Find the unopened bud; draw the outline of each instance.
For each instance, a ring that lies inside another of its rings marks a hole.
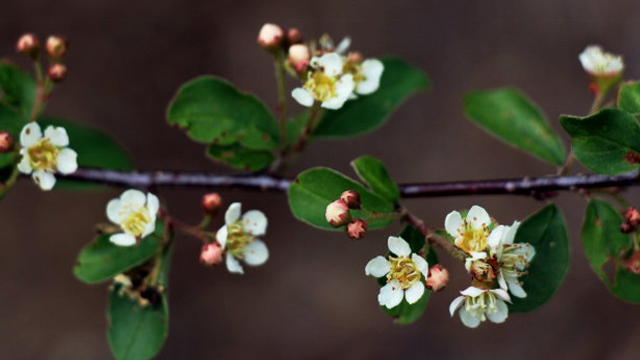
[[[63,82],[66,78],[67,70],[66,65],[62,64],[57,63],[59,64],[53,64],[53,65],[49,67],[48,74],[49,78],[55,83]]]
[[[28,33],[21,36],[18,41],[16,45],[16,51],[21,54],[25,55],[33,59],[37,58],[39,51],[40,44],[39,41],[35,35],[30,33]]]
[[[627,234],[632,233],[635,229],[627,222],[623,222],[620,226],[620,232]]]
[[[272,50],[280,46],[282,42],[284,35],[284,31],[277,25],[268,23],[263,25],[259,33],[257,40],[258,44],[265,49]]]
[[[223,207],[223,203],[221,197],[216,193],[210,193],[203,196],[201,203],[204,212],[214,217]]]
[[[358,240],[363,238],[366,234],[368,225],[363,219],[357,218],[347,225],[346,229],[348,237],[352,240]]]
[[[628,222],[631,226],[636,227],[639,223],[640,225],[640,213],[637,209],[633,207],[629,207],[624,213],[624,217],[626,222]]]
[[[308,68],[310,59],[310,51],[307,45],[301,44],[296,44],[289,47],[288,54],[288,60],[291,65],[298,74],[304,71]]]
[[[290,28],[287,32],[287,39],[288,43],[292,45],[301,43],[303,39],[301,34],[297,28]]]
[[[2,131],[1,133],[0,131],[0,153],[5,153],[10,151],[13,149],[14,143],[13,137],[7,132],[6,131]]]
[[[364,59],[362,54],[359,52],[349,52],[347,57],[347,61],[351,63],[359,63],[363,62]]]
[[[350,190],[346,190],[348,191],[343,192],[340,199],[351,209],[360,209],[361,207],[360,200],[360,196],[358,192],[356,191]]]
[[[210,243],[212,244],[207,244],[203,246],[201,253],[200,258],[201,263],[208,265],[212,265],[221,263],[223,259],[222,255],[223,251],[218,243]]]
[[[449,278],[449,274],[447,269],[443,268],[440,264],[437,264],[431,267],[429,271],[429,275],[426,280],[426,284],[427,288],[436,292],[441,290],[448,284]]]
[[[624,264],[626,269],[631,272],[636,274],[640,274],[640,251],[634,251],[630,257],[629,258],[625,260]]]
[[[341,200],[336,200],[328,205],[326,209],[325,216],[326,219],[329,224],[334,227],[338,227],[346,225],[351,221],[351,217],[349,207]]]
[[[66,39],[60,36],[49,36],[46,43],[46,50],[49,56],[56,59],[62,58],[66,52],[68,47],[68,43]]]

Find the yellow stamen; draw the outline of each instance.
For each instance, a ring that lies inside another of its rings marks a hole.
[[[388,282],[397,281],[400,285],[401,288],[405,290],[411,287],[415,282],[419,281],[421,277],[421,273],[412,259],[402,256],[395,258],[390,256],[391,268],[387,276]]]
[[[52,172],[57,164],[57,157],[60,149],[52,144],[48,138],[42,138],[38,143],[28,148],[27,153],[28,154],[31,166],[35,170],[46,170]]]

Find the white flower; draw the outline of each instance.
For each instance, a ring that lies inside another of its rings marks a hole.
[[[501,323],[505,321],[508,316],[508,307],[504,301],[510,301],[510,297],[506,291],[501,289],[482,289],[472,286],[460,292],[462,295],[453,300],[449,309],[451,317],[459,307],[462,306],[459,312],[460,318],[464,325],[470,328],[474,328],[487,319],[495,323]]]
[[[590,45],[579,55],[579,59],[585,71],[594,76],[613,76],[621,73],[624,69],[624,64],[621,56],[606,52],[604,52],[600,46]]]
[[[43,137],[40,126],[37,123],[33,122],[24,126],[21,132],[20,137],[21,148],[20,151],[22,158],[17,167],[20,172],[27,174],[33,173],[32,177],[42,190],[51,190],[56,183],[55,173],[69,174],[77,171],[77,153],[73,150],[67,147],[69,144],[69,138],[65,129],[61,127],[47,126]]]
[[[377,277],[387,276],[387,284],[381,288],[378,297],[378,301],[381,306],[385,306],[390,309],[400,304],[404,298],[410,304],[417,302],[423,295],[425,291],[425,286],[422,280],[422,275],[427,276],[429,267],[427,261],[419,255],[411,252],[409,244],[403,239],[399,237],[388,237],[388,248],[396,257],[390,255],[388,259],[382,256],[378,256],[368,262],[365,268],[365,274]]]
[[[491,223],[491,218],[485,209],[479,206],[472,206],[464,220],[459,212],[455,211],[448,214],[445,219],[445,229],[455,240],[454,245],[468,253],[482,251],[487,247],[487,240],[489,233],[488,227]]]
[[[108,219],[122,228],[123,232],[111,235],[110,241],[119,246],[129,246],[134,245],[137,241],[152,233],[155,228],[157,213],[159,209],[159,199],[153,194],[149,192],[146,196],[142,191],[131,189],[125,191],[119,198],[113,199],[108,203],[106,211]]]
[[[514,244],[514,239],[520,223],[516,220],[512,226],[507,226],[501,225],[495,228],[489,236],[488,241],[491,257],[495,257],[500,267],[498,274],[498,282],[501,288],[505,290],[509,290],[514,296],[522,298],[526,297],[526,293],[518,280],[519,276],[523,275],[523,271],[535,255],[535,248],[531,245],[527,243],[520,243]]]
[[[266,234],[267,220],[265,214],[258,210],[253,210],[246,212],[241,218],[241,203],[235,202],[230,205],[225,214],[225,225],[218,230],[216,238],[222,249],[226,251],[226,265],[229,272],[243,274],[243,268],[237,259],[241,259],[247,264],[253,266],[258,266],[264,264],[270,255],[264,242],[255,237]]]
[[[323,108],[332,109],[340,109],[349,98],[354,89],[355,85],[352,74],[342,74],[343,66],[343,58],[336,53],[327,53],[319,57],[312,57],[310,64],[315,70],[309,72],[308,78],[302,87],[297,88],[292,91],[292,97],[301,105],[309,107],[313,105],[314,101],[320,101]]]

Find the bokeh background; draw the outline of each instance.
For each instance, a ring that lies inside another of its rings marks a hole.
[[[68,79],[55,93],[46,112],[98,127],[118,139],[142,169],[229,171],[203,157],[203,148],[166,124],[164,115],[167,104],[180,84],[200,74],[216,74],[275,105],[275,86],[270,59],[255,43],[257,32],[265,21],[298,28],[309,39],[327,32],[337,39],[350,34],[354,46],[368,56],[396,54],[427,72],[434,82],[433,90],[410,99],[380,131],[343,142],[316,141],[288,173],[290,177],[311,166],[331,166],[350,175],[349,161],[365,153],[381,158],[398,182],[437,181],[547,175],[554,168],[503,145],[463,118],[460,99],[468,90],[513,85],[525,90],[546,112],[554,128],[564,134],[557,122],[559,114],[586,114],[591,102],[587,79],[576,58],[586,45],[596,43],[625,56],[628,78],[640,76],[640,1],[549,0],[527,1],[202,1],[140,0],[30,1],[4,0],[0,11],[0,53],[22,62],[12,49],[19,35],[29,30],[44,39],[48,34],[64,34],[71,42]],[[572,247],[571,267],[563,287],[551,301],[533,313],[512,315],[504,325],[485,324],[473,331],[448,316],[448,303],[469,283],[466,275],[443,255],[444,263],[452,267],[452,281],[446,290],[432,297],[424,317],[412,326],[395,325],[377,306],[375,280],[364,276],[364,266],[370,258],[385,252],[386,238],[401,227],[370,233],[366,239],[353,244],[341,234],[319,231],[298,222],[290,215],[284,194],[220,191],[226,202],[241,201],[246,209],[259,208],[270,217],[267,241],[272,256],[265,266],[248,270],[244,276],[230,275],[223,267],[205,268],[198,261],[200,247],[196,240],[180,236],[175,253],[170,292],[171,325],[168,341],[157,359],[376,359],[380,358],[499,359],[508,358],[637,359],[640,348],[640,309],[612,297],[592,272],[580,248],[579,229],[586,202],[574,194],[565,194],[556,199],[566,215]],[[106,285],[87,286],[75,280],[71,272],[78,251],[94,237],[94,223],[107,221],[103,210],[108,200],[119,195],[120,189],[91,193],[55,191],[43,195],[30,181],[21,181],[0,205],[0,359],[111,359],[105,332]],[[432,225],[440,225],[449,211],[480,204],[504,224],[526,217],[544,204],[526,197],[485,196],[407,200],[404,204]],[[205,190],[163,189],[160,194],[175,214],[194,223],[200,220],[199,201]],[[638,206],[638,192],[632,192],[630,200]]]

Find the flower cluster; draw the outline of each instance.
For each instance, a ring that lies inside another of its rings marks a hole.
[[[459,212],[455,211],[448,214],[445,220],[445,229],[454,239],[454,245],[469,255],[465,262],[465,267],[472,277],[472,286],[461,292],[462,296],[455,299],[451,304],[450,311],[452,315],[460,306],[464,305],[459,314],[462,321],[468,327],[476,327],[488,318],[491,322],[500,323],[505,321],[508,315],[508,308],[504,301],[510,301],[509,291],[513,296],[523,298],[527,295],[518,278],[522,275],[535,254],[535,249],[529,243],[513,243],[520,223],[516,220],[511,226],[495,225],[486,210],[478,206],[473,206],[464,218]]]

